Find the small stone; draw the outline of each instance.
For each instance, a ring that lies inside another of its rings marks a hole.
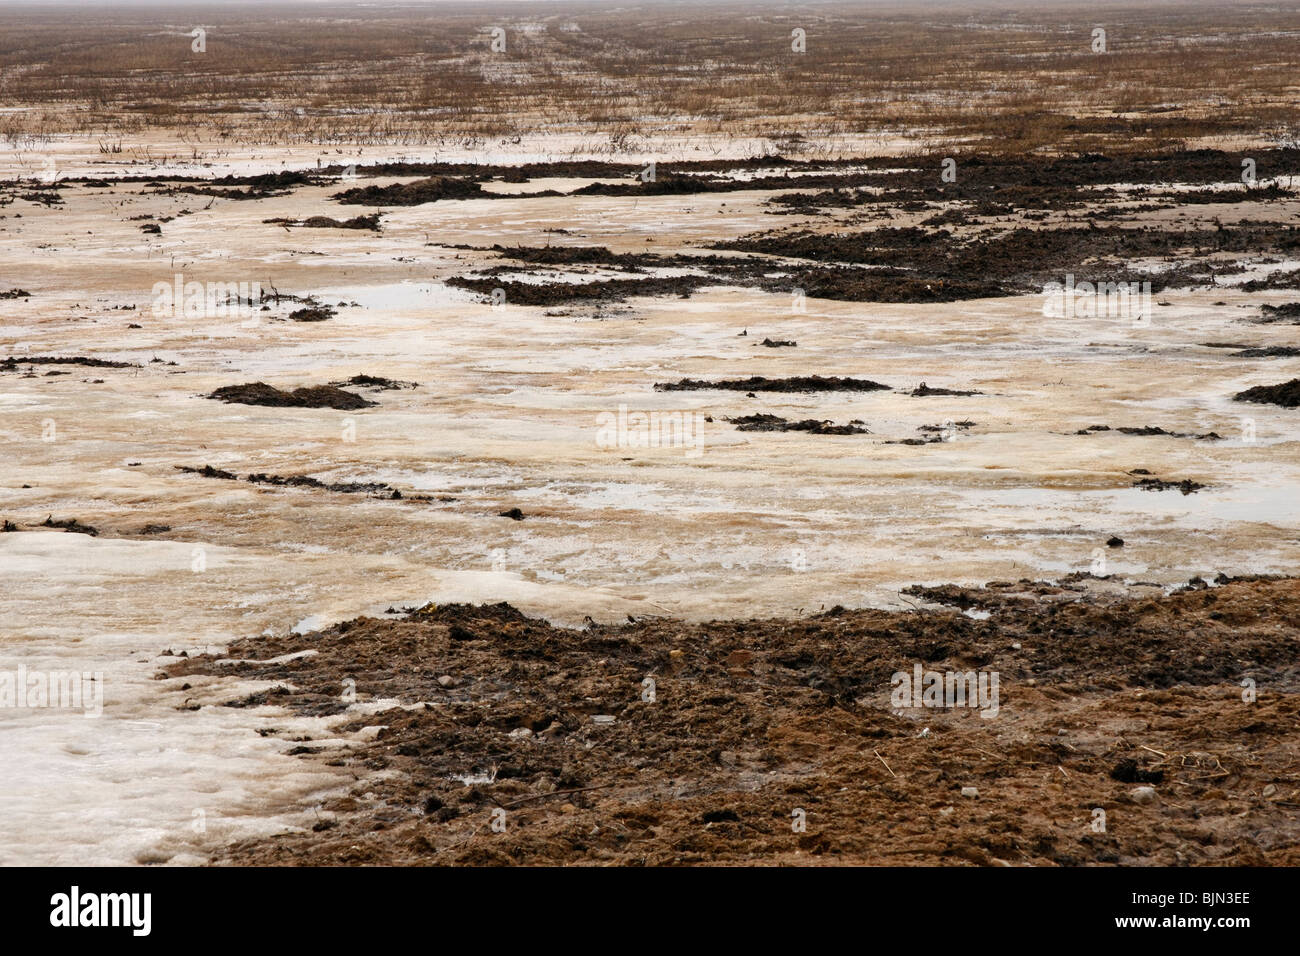
[[[599,714],[597,715],[593,715],[591,719],[594,723],[601,724],[610,724],[614,723],[616,718],[612,715]]]
[[[942,808],[938,811],[939,815],[944,817],[951,816],[955,811],[952,806],[947,806]]]
[[[1157,799],[1157,794],[1154,788],[1149,786],[1143,786],[1136,788],[1130,792],[1130,799],[1135,803],[1139,805],[1150,805],[1156,803]]]
[[[1113,536],[1106,542],[1108,547],[1113,548],[1123,547],[1125,543],[1123,539],[1117,536]]]
[[[521,727],[513,730],[508,734],[512,738],[528,738],[532,736],[532,730],[526,727]]]
[[[1277,786],[1270,784],[1263,788],[1262,794],[1265,799],[1271,799],[1277,792]]]
[[[1013,650],[1017,650],[1017,651],[1022,649],[1022,645],[1019,643],[1013,643],[1011,646]]]
[[[442,688],[447,688],[453,686],[455,682],[454,678],[448,675],[442,675],[437,678],[438,683]]]
[[[671,659],[679,659],[684,656],[684,652],[680,649],[674,649],[670,651],[669,655]]]
[[[968,798],[977,798],[979,794],[978,789],[972,786],[968,786],[961,789],[961,796]]]

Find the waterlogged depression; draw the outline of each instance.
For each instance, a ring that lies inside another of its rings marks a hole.
[[[21,530],[1,535],[3,667],[102,673],[103,715],[50,707],[0,709],[0,746],[9,774],[0,805],[0,858],[7,862],[191,862],[235,838],[312,824],[311,806],[352,777],[288,755],[294,747],[345,747],[328,720],[289,715],[269,702],[240,708],[209,706],[269,688],[200,678],[187,687],[154,677],[177,654],[431,601],[506,601],[562,625],[665,614],[691,619],[801,614],[841,605],[906,607],[897,590],[914,583],[974,583],[1086,571],[1172,586],[1196,575],[1299,572],[1300,417],[1291,409],[1230,401],[1239,390],[1296,376],[1300,359],[1243,362],[1206,343],[1289,344],[1289,329],[1246,324],[1258,301],[1235,287],[1157,293],[1150,317],[1046,316],[1041,295],[930,304],[848,303],[718,285],[679,295],[551,306],[497,305],[444,280],[505,262],[467,245],[596,245],[618,253],[686,253],[769,226],[764,193],[438,201],[385,214],[382,232],[281,227],[264,220],[371,212],[329,201],[336,188],[313,185],[254,202],[154,194],[136,184],[67,189],[63,207],[25,207],[0,232],[4,285],[31,295],[0,301],[0,340],[18,364],[0,372],[0,433],[7,445],[0,511]],[[333,306],[328,321],[288,321],[289,301],[218,316],[155,315],[151,289],[179,274],[188,282],[247,282]],[[263,381],[282,390],[346,382],[360,375],[395,379],[405,387],[342,386],[376,404],[351,410],[226,404],[204,396],[226,386]],[[815,375],[871,379],[892,389],[867,392],[655,391],[655,383]],[[731,420],[759,414],[866,428],[859,434],[742,430]],[[384,485],[400,495],[246,480],[250,474]],[[23,364],[28,356],[83,356],[129,363],[123,367]],[[1133,487],[1142,476],[1204,485],[1193,493]],[[151,237],[129,217],[179,215]],[[609,278],[616,270],[573,267],[568,282]],[[43,525],[47,517],[93,527],[97,536]],[[911,395],[921,383],[972,395]],[[1149,425],[1187,436],[1124,434]],[[206,466],[236,479],[179,471]]]

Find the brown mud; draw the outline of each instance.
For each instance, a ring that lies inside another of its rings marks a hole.
[[[907,159],[908,169],[888,169],[899,161],[879,157],[818,162],[789,160],[778,157],[658,165],[652,179],[641,165],[592,161],[533,163],[515,167],[448,163],[384,163],[356,167],[367,175],[426,176],[414,183],[352,189],[333,197],[343,202],[383,205],[411,205],[443,199],[496,198],[501,194],[482,192],[479,183],[493,178],[522,183],[535,178],[602,178],[622,181],[590,183],[572,190],[568,195],[631,196],[699,195],[712,193],[800,188],[823,190],[810,205],[852,205],[854,199],[874,203],[969,201],[1000,209],[1010,206],[1057,209],[1095,200],[1094,186],[1122,183],[1149,187],[1175,182],[1206,186],[1239,180],[1240,154],[1202,148],[1132,156],[1091,154],[1055,158],[1008,158],[955,154],[960,172],[960,183],[940,183],[916,175],[916,168],[939,170],[946,155],[923,155]],[[1275,185],[1246,188],[1193,190],[1194,202],[1286,199],[1290,191]],[[1255,150],[1260,178],[1300,174],[1300,149],[1284,148]],[[260,189],[285,187],[287,183],[259,183],[227,176],[226,184],[250,184]],[[759,172],[785,166],[782,175],[726,176],[709,173]],[[517,198],[562,195],[554,190],[513,195]],[[1144,194],[1155,199],[1173,198],[1166,191],[1148,190]],[[782,194],[778,200],[800,205],[799,194]],[[885,188],[883,195],[861,190],[866,186]]]
[[[1300,289],[1300,268],[1291,270],[1275,272],[1263,278],[1250,280],[1242,284],[1240,288],[1246,292],[1252,292],[1276,289]]]
[[[1274,385],[1253,387],[1237,393],[1234,397],[1236,401],[1267,404],[1275,404],[1283,407],[1292,408],[1300,406],[1300,378]]]
[[[404,500],[408,497],[384,482],[325,482],[307,475],[286,476],[266,473],[249,473],[244,480],[248,483],[281,487],[305,488],[347,494],[364,494],[389,500]],[[238,480],[238,474],[207,465],[198,468],[189,466],[174,466],[181,472],[208,478],[224,480]],[[428,501],[431,497],[416,495],[409,498],[415,501]]]
[[[576,302],[617,302],[633,296],[688,296],[697,289],[707,285],[719,285],[719,279],[703,276],[657,277],[601,280],[583,283],[565,282],[545,284],[505,280],[487,277],[479,278],[454,276],[447,280],[448,285],[465,289],[490,297],[499,290],[504,294],[504,304],[550,306]]]
[[[617,255],[606,247],[588,246],[519,246],[507,247],[497,244],[484,251],[496,252],[504,258],[536,265],[561,265],[588,264],[620,268],[629,271],[639,271],[648,266],[677,264],[683,257],[664,257],[651,254],[623,253]]]
[[[377,404],[360,396],[331,385],[300,387],[291,391],[285,391],[262,382],[240,385],[225,386],[217,389],[205,397],[231,403],[278,407],[328,408],[342,410],[353,410],[373,406]]]
[[[85,534],[93,537],[98,536],[98,529],[82,523],[75,518],[55,520],[51,515],[39,526],[43,527],[63,529],[67,532]]]
[[[201,466],[203,467],[183,466],[173,466],[182,473],[195,474],[202,477],[225,480],[237,480],[238,476],[231,472],[208,465]]]
[[[82,356],[57,357],[53,356],[10,356],[0,361],[0,371],[12,371],[23,365],[73,365],[98,368],[123,368],[140,367],[133,363],[108,360]]]
[[[1300,356],[1300,348],[1292,346],[1270,346],[1264,347],[1247,348],[1232,354],[1232,357],[1247,358],[1271,358]]]
[[[1152,292],[1226,275],[1225,268],[1204,257],[1226,253],[1293,253],[1300,248],[1300,230],[1288,224],[1259,223],[1178,230],[1169,228],[1104,226],[1023,227],[962,237],[945,230],[929,230],[917,227],[872,229],[853,233],[773,232],[717,244],[713,248],[760,253],[788,259],[903,269],[921,283],[959,283],[985,289],[995,287],[1022,292],[1041,292],[1045,284],[1071,272],[1084,282],[1098,277],[1108,282],[1150,281]],[[1133,260],[1154,257],[1164,257],[1171,267],[1156,274],[1134,274],[1129,266]]]
[[[1222,436],[1215,432],[1202,433],[1176,432],[1170,431],[1158,426],[1127,426],[1113,427],[1106,425],[1093,425],[1076,431],[1075,435],[1089,435],[1102,432],[1116,432],[1127,435],[1147,437],[1167,437],[1214,441],[1222,440]]]
[[[722,864],[1239,865],[1300,864],[1300,664],[1300,583],[1293,579],[1221,579],[1165,595],[1156,587],[1116,589],[1111,579],[1075,574],[1059,582],[1007,582],[983,588],[908,589],[918,598],[987,611],[985,621],[932,605],[910,612],[835,609],[804,618],[691,624],[661,618],[562,630],[503,605],[423,607],[398,620],[359,618],[318,632],[237,641],[222,664],[207,655],[179,661],[160,678],[219,673],[275,682],[269,691],[227,702],[232,706],[272,704],[311,715],[343,715],[350,700],[397,699],[401,707],[344,717],[344,730],[379,729],[340,748],[286,740],[303,758],[353,770],[354,790],[325,804],[313,829],[232,844],[217,862],[245,864]],[[1001,683],[996,717],[969,707],[898,707],[891,697],[893,674],[995,671]]]
[[[249,201],[283,197],[290,195],[289,190],[272,188],[252,187],[245,190],[221,188],[209,185],[187,185],[171,189],[163,190],[163,194],[188,194],[211,197],[226,200]]]
[[[357,374],[348,379],[330,383],[332,386],[339,387],[347,386],[371,388],[376,391],[411,389],[418,387],[418,383],[391,379],[385,377],[366,374]]]
[[[1240,155],[1219,150],[1175,150],[1151,155],[1086,155],[1037,160],[957,154],[959,182],[943,183],[922,173],[945,159],[937,155],[812,163],[773,157],[661,166],[655,180],[643,182],[633,164],[583,161],[527,164],[518,167],[446,163],[390,163],[361,167],[368,175],[424,176],[413,182],[354,187],[333,196],[345,204],[408,206],[444,199],[555,197],[558,191],[513,194],[484,191],[482,183],[493,179],[624,177],[624,182],[585,184],[566,195],[683,195],[736,191],[770,192],[781,207],[809,213],[823,207],[850,210],[858,202],[883,210],[937,212],[921,225],[827,232],[807,228],[769,231],[713,244],[713,249],[759,253],[761,260],[613,253],[605,247],[492,247],[500,256],[540,267],[598,265],[635,271],[677,264],[703,269],[708,275],[614,279],[592,282],[523,283],[499,279],[502,269],[451,278],[450,284],[488,295],[501,288],[510,304],[549,306],[584,301],[619,301],[632,296],[689,296],[704,286],[738,286],[845,301],[938,303],[1037,292],[1069,271],[1081,281],[1151,281],[1152,290],[1209,284],[1242,268],[1224,254],[1291,254],[1300,248],[1300,231],[1286,222],[1219,221],[1178,229],[1146,224],[1097,225],[1101,221],[1180,203],[1258,206],[1287,199],[1292,193],[1274,183],[1238,186]],[[297,187],[340,182],[341,166],[315,172],[225,178],[201,184],[182,176],[150,181],[153,186],[242,199],[277,197]],[[1260,178],[1300,174],[1300,149],[1255,150]],[[378,212],[343,220],[321,215],[300,220],[268,220],[285,226],[379,229]],[[1300,286],[1300,269],[1248,281],[1244,291]],[[1048,213],[1071,213],[1086,204],[1088,222],[1069,219],[1028,227]],[[1161,259],[1163,269],[1135,273],[1129,263],[1142,258]],[[779,192],[793,188],[820,189],[814,194]],[[1171,182],[1194,188],[1171,192]]]
[[[1134,482],[1133,487],[1148,491],[1155,491],[1176,490],[1185,496],[1196,492],[1206,487],[1205,484],[1196,482],[1190,479],[1172,480],[1167,480],[1151,477],[1143,477]]]
[[[1256,321],[1264,324],[1278,322],[1300,324],[1300,302],[1294,302],[1275,306],[1267,304],[1261,306],[1261,315]]]
[[[411,206],[446,199],[492,198],[492,194],[484,193],[479,183],[466,179],[450,177],[433,177],[410,183],[350,188],[332,197],[341,203],[380,206]]]
[[[906,393],[913,397],[944,396],[966,397],[984,393],[974,390],[962,390],[928,386],[924,381]]]
[[[846,267],[797,268],[784,278],[767,280],[761,285],[769,291],[789,293],[792,288],[799,288],[809,297],[844,301],[894,303],[943,303],[973,299],[1009,296],[1017,293],[1001,284],[981,278],[962,279],[946,275],[940,277],[918,276],[906,269]]]
[[[910,168],[887,169],[877,159],[848,169],[828,163],[805,174],[741,178],[661,172],[653,182],[642,182],[625,167],[581,169],[567,163],[546,171],[529,167],[529,176],[634,175],[628,182],[588,184],[569,195],[649,196],[827,186],[818,193],[778,193],[770,200],[786,210],[807,213],[868,203],[887,219],[895,212],[937,211],[919,225],[824,231],[816,221],[710,244],[717,251],[757,253],[760,258],[614,253],[604,246],[490,247],[500,257],[555,271],[555,282],[515,282],[503,277],[516,267],[498,266],[449,280],[450,284],[489,296],[500,289],[509,304],[549,306],[586,301],[619,301],[634,296],[689,296],[707,286],[742,287],[844,301],[938,303],[1042,292],[1044,285],[1072,272],[1079,281],[1150,282],[1152,291],[1210,284],[1243,268],[1225,255],[1290,255],[1300,248],[1300,231],[1287,222],[1215,221],[1177,228],[1140,222],[1098,226],[1099,221],[1132,217],[1142,210],[1172,208],[1183,193],[1167,189],[1169,182],[1192,186],[1196,204],[1261,205],[1288,199],[1291,192],[1275,185],[1213,185],[1237,180],[1241,158],[1221,151],[1200,150],[1134,157],[1079,156],[1039,162],[959,156],[960,183],[938,183],[920,173],[936,156],[894,161]],[[480,182],[504,173],[486,166],[409,183],[346,191],[347,201],[404,204],[443,198],[502,197],[481,190]],[[584,265],[639,272],[649,268],[684,267],[706,271],[706,275],[566,281],[562,267]],[[1265,150],[1269,176],[1300,172],[1300,150]],[[1300,279],[1283,273],[1247,282],[1245,289],[1293,287]],[[1087,205],[1087,222],[1065,217],[1033,227],[1030,222]],[[1157,271],[1134,271],[1131,263],[1142,258],[1160,260]]]
[[[869,380],[846,377],[811,375],[773,379],[762,376],[753,376],[747,379],[714,381],[684,379],[675,383],[655,383],[654,390],[661,391],[730,390],[730,391],[795,393],[844,391],[859,392],[889,390],[890,386]]]
[[[736,425],[738,431],[755,432],[804,432],[817,435],[846,435],[869,434],[868,430],[857,424],[836,425],[829,421],[809,419],[798,421],[791,421],[772,414],[753,414],[724,420]]]
[[[288,317],[291,321],[300,322],[316,322],[325,321],[337,315],[336,309],[331,306],[325,305],[323,306],[311,306],[291,312]]]
[[[327,483],[306,475],[285,476],[262,473],[250,473],[245,480],[250,483],[277,486],[301,487],[348,494],[362,493],[394,500],[403,499],[401,492],[382,482],[345,482]]]
[[[325,216],[314,216],[299,220],[280,218],[274,218],[262,221],[266,224],[280,225],[286,227],[352,229],[378,232],[381,228],[379,212],[341,220]]]

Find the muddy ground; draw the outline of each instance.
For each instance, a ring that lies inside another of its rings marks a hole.
[[[1286,382],[1270,386],[1260,386],[1242,391],[1235,396],[1236,400],[1246,402],[1274,404],[1290,408],[1300,406],[1300,379],[1292,379]]]
[[[332,385],[301,387],[290,390],[283,390],[262,382],[218,388],[207,397],[229,403],[282,407],[327,408],[350,410],[368,407],[378,404],[353,393]]]
[[[710,286],[740,287],[840,301],[891,303],[942,303],[1034,293],[1069,270],[1080,281],[1150,281],[1152,291],[1214,283],[1243,270],[1231,257],[1246,253],[1291,256],[1300,248],[1300,232],[1287,220],[1286,203],[1298,194],[1272,178],[1300,174],[1300,148],[1253,150],[1259,178],[1234,186],[1241,172],[1241,154],[1224,150],[1182,149],[1150,154],[1100,154],[1029,160],[973,154],[811,161],[778,157],[662,164],[648,180],[646,167],[624,162],[570,161],[503,166],[488,164],[397,162],[247,176],[226,176],[200,184],[185,175],[159,175],[144,182],[141,197],[188,195],[252,201],[287,197],[302,189],[340,183],[348,176],[425,178],[355,187],[329,194],[330,204],[374,207],[372,212],[344,219],[323,215],[263,218],[266,225],[382,231],[384,220],[403,208],[479,198],[528,203],[566,197],[648,198],[762,193],[776,224],[746,236],[703,243],[689,253],[615,252],[603,247],[447,246],[496,254],[499,263],[445,279],[448,285],[513,305],[547,306],[620,302],[643,296],[689,297]],[[48,205],[64,202],[58,191],[101,186],[102,180],[73,176],[38,193],[23,193],[23,181],[0,182],[0,199]],[[1183,205],[1224,205],[1226,214],[1196,224],[1150,223],[1151,214]],[[567,185],[565,190],[501,191],[483,188],[530,181],[536,177]],[[1253,288],[1300,288],[1300,272],[1272,275]],[[622,274],[573,283],[573,265],[619,270]],[[153,234],[192,209],[143,225]],[[319,322],[330,315],[302,309],[289,318]],[[952,160],[957,181],[944,182],[939,171]],[[1160,263],[1156,272],[1133,268],[1138,259]],[[647,269],[689,270],[680,275],[646,275]],[[531,281],[510,273],[538,271]]]
[[[1142,216],[1186,204],[1247,204],[1265,212],[1296,195],[1277,183],[1194,189],[1194,185],[1234,178],[1239,156],[1204,148],[1149,156],[1080,156],[1043,163],[972,156],[957,158],[957,183],[917,173],[942,166],[942,156],[908,159],[908,169],[883,169],[879,159],[817,167],[789,163],[778,177],[759,165],[731,164],[732,177],[666,170],[653,181],[640,181],[636,171],[612,164],[587,174],[617,176],[631,181],[589,184],[568,194],[629,197],[769,190],[772,212],[815,217],[711,245],[709,249],[750,256],[614,254],[607,248],[492,247],[488,252],[536,267],[583,264],[639,272],[656,267],[701,270],[703,274],[609,278],[588,282],[529,282],[500,278],[520,267],[500,266],[450,280],[453,286],[530,305],[623,300],[632,295],[690,295],[709,285],[741,285],[782,292],[796,287],[817,298],[864,302],[950,302],[1026,293],[1072,269],[1084,281],[1150,281],[1154,292],[1189,284],[1212,284],[1241,270],[1223,256],[1250,250],[1288,256],[1300,246],[1295,228],[1285,222],[1214,221],[1194,228],[1145,225]],[[401,205],[455,197],[449,175],[373,191],[351,190],[335,198]],[[1300,150],[1280,149],[1263,153],[1270,175],[1294,175],[1300,168]],[[888,226],[898,213],[934,213],[916,225]],[[1160,259],[1163,269],[1155,275],[1131,268],[1136,259]],[[488,166],[477,172],[462,172],[466,189],[493,174]],[[1294,287],[1294,278],[1275,277],[1270,288]],[[1176,192],[1158,186],[1173,180],[1190,188]],[[566,163],[545,174],[575,175]],[[788,187],[819,191],[774,193]]]
[[[1291,584],[1249,581],[1165,599],[1162,590],[1195,574],[1297,573],[1295,357],[1298,150],[1251,149],[1262,185],[1237,184],[1243,154],[1224,148],[1018,162],[958,155],[957,183],[941,182],[939,154],[796,162],[772,156],[698,163],[661,158],[649,183],[640,163],[378,164],[203,179],[132,163],[113,182],[58,172],[57,183],[0,183],[0,227],[11,241],[0,377],[16,471],[0,496],[10,629],[39,654],[56,628],[71,669],[123,668],[136,710],[110,728],[156,727],[142,744],[102,734],[95,747],[132,754],[131,772],[56,748],[10,761],[26,814],[0,818],[0,843],[47,829],[49,780],[98,802],[59,808],[112,862],[617,862],[1174,863],[1287,861],[1295,854]],[[998,670],[1003,692],[999,717],[889,707],[889,675],[915,665]],[[1052,314],[1046,287],[1065,278],[1152,283],[1154,315]],[[965,593],[898,592],[910,583],[1064,574],[1101,563],[1116,577]],[[624,410],[699,425],[689,449],[601,430]],[[200,653],[236,638],[224,663],[193,657],[155,686],[156,649]],[[501,601],[585,630],[563,630],[502,608],[453,606],[380,618],[382,608]],[[141,834],[126,793],[143,777],[165,834]],[[6,739],[35,753],[55,726],[32,723]],[[129,637],[87,658],[107,619]],[[936,596],[987,621],[917,603]],[[804,615],[835,603],[886,610]],[[191,831],[193,809],[211,811],[206,835]],[[1259,681],[1259,702],[1240,701],[1245,677]],[[190,281],[206,288],[192,315]]]
[[[179,661],[158,677],[171,683],[213,672],[275,682],[270,690],[208,706],[278,705],[303,715],[338,715],[352,743],[323,747],[300,735],[284,743],[291,753],[354,773],[354,791],[324,804],[312,829],[232,844],[218,862],[244,864],[749,864],[1198,865],[1300,864],[1300,579],[1199,579],[1175,593],[1078,573],[1058,582],[913,589],[915,612],[835,609],[795,619],[687,623],[659,618],[571,630],[526,617],[506,604],[412,608],[393,619],[358,618],[316,633],[238,642],[223,662],[204,656]],[[924,671],[997,673],[1000,684],[996,716],[968,707],[898,709],[891,700],[891,677]]]

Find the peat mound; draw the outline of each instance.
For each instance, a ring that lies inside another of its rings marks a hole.
[[[378,405],[360,396],[331,385],[301,387],[288,392],[262,382],[245,384],[220,387],[205,397],[230,403],[276,407],[330,408],[340,410],[354,410]]]

